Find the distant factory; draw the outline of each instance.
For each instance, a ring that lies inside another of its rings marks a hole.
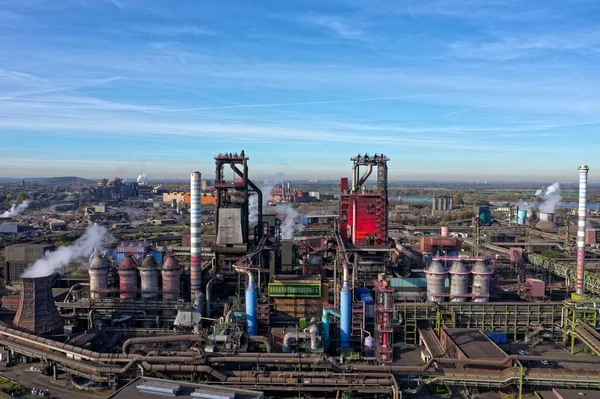
[[[82,250],[78,241],[70,247],[16,244],[5,249],[4,277],[10,292],[2,300],[4,322],[0,326],[0,359],[8,366],[39,360],[40,373],[52,378],[64,373],[81,389],[112,390],[112,397],[173,396],[207,398],[313,397],[324,398],[400,398],[429,390],[457,395],[521,398],[543,390],[600,388],[600,319],[599,315],[600,271],[597,229],[591,229],[586,210],[588,166],[579,167],[579,208],[576,222],[543,207],[511,206],[504,211],[480,204],[468,210],[469,218],[432,225],[402,225],[389,222],[388,157],[383,154],[359,154],[348,159],[350,176],[339,179],[338,210],[325,215],[298,214],[298,203],[332,198],[317,192],[295,190],[288,182],[265,188],[252,179],[249,156],[243,151],[215,155],[214,168],[214,184],[209,186],[199,170],[189,172],[189,189],[162,192],[162,211],[189,224],[189,235],[150,236],[144,241],[97,242]],[[140,194],[141,184],[113,180],[94,187],[102,198],[121,199]],[[452,197],[433,198],[433,211],[444,217],[454,208]],[[203,215],[215,216],[212,235],[204,234]],[[28,274],[33,263],[49,267],[34,277]],[[189,211],[189,221],[166,205]],[[577,226],[577,234],[571,235],[569,225]],[[372,175],[376,184],[366,186]]]

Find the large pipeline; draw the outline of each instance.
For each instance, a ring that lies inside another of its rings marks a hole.
[[[206,285],[206,291],[205,289],[206,295],[206,317],[211,317],[211,310],[212,302],[211,304],[212,291],[212,287],[216,284],[218,280],[218,276],[213,276]]]
[[[128,362],[132,359],[147,360],[159,362],[161,361],[170,362],[192,362],[197,358],[193,357],[148,356],[139,356],[131,354],[120,354],[95,352],[85,349],[38,336],[4,326],[0,326],[0,335],[12,338],[18,341],[22,341],[37,346],[45,348],[44,353],[53,354],[49,351],[55,351],[59,352],[93,362],[119,362],[124,363]],[[13,342],[11,339],[9,342]]]
[[[260,343],[264,344],[266,349],[267,353],[271,353],[272,351],[272,345],[270,341],[267,337],[263,336],[253,335],[255,336],[248,336],[248,341],[256,343]]]
[[[198,342],[204,340],[201,336],[194,334],[188,335],[175,335],[167,336],[145,337],[130,338],[123,343],[122,350],[123,354],[127,354],[128,350],[131,345],[142,344],[155,343],[178,342]]]

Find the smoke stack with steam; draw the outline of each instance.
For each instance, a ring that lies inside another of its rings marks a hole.
[[[584,295],[584,270],[585,248],[586,213],[587,189],[587,175],[589,171],[589,167],[587,165],[583,165],[578,168],[579,174],[579,196],[578,219],[577,251],[576,285],[576,295]]]
[[[191,293],[190,297],[193,299],[196,292],[201,290],[202,286],[202,279],[201,274],[202,270],[201,259],[201,176],[200,172],[196,171],[191,173],[190,188],[190,200],[191,204],[190,209],[191,216],[190,223],[190,252],[191,262],[190,266],[191,286]]]
[[[9,218],[14,217],[18,215],[27,209],[29,202],[30,201],[26,200],[22,202],[22,203],[18,205],[15,203],[11,206],[10,210],[6,211],[0,215],[0,218]]]
[[[70,246],[63,246],[52,252],[47,252],[43,258],[39,259],[32,265],[27,268],[21,277],[28,278],[45,277],[65,268],[75,261],[83,259],[89,259],[95,248],[104,248],[112,239],[106,228],[97,224],[87,226],[85,233]]]

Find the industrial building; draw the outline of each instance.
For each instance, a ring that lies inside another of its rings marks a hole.
[[[180,245],[159,247],[153,242],[125,242],[108,249],[97,248],[89,260],[86,277],[52,275],[23,279],[14,317],[0,325],[0,356],[8,364],[34,359],[40,359],[45,375],[67,374],[88,387],[117,389],[114,398],[137,397],[148,394],[206,398],[223,397],[330,397],[399,398],[418,393],[426,386],[493,391],[522,397],[525,390],[570,388],[600,389],[600,349],[599,314],[600,274],[586,268],[586,190],[588,167],[580,167],[580,201],[576,260],[547,259],[515,241],[535,235],[556,240],[556,235],[531,225],[516,225],[513,242],[485,242],[481,229],[492,237],[505,236],[497,227],[486,225],[492,211],[481,208],[473,223],[474,238],[452,236],[448,226],[434,226],[439,235],[427,235],[403,244],[388,221],[388,156],[363,154],[351,158],[351,178],[340,178],[338,214],[299,219],[262,209],[270,193],[263,192],[251,178],[250,159],[244,152],[217,154],[215,161],[216,234],[210,237],[201,236],[202,176],[199,171],[190,172],[190,235]],[[6,250],[5,276],[16,279],[27,265],[42,256],[47,247],[17,247]],[[562,343],[557,352],[540,352],[545,345]],[[51,289],[66,281],[70,284],[60,295]],[[526,345],[533,353],[513,350],[511,345]],[[313,225],[323,233],[303,235]],[[367,187],[369,176],[375,176],[375,185]],[[453,208],[447,200],[440,211]]]

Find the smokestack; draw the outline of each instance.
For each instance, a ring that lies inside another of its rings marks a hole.
[[[586,212],[587,186],[587,176],[589,169],[587,165],[581,165],[579,168],[579,196],[578,219],[577,257],[576,282],[576,295],[584,295],[584,269],[585,247]]]
[[[56,308],[52,290],[53,274],[43,277],[31,278],[23,277],[19,307],[12,323],[18,328],[29,331],[34,334],[53,334],[62,333],[64,323]]]
[[[196,292],[201,290],[202,284],[201,271],[202,273],[201,260],[201,176],[200,172],[196,171],[191,173],[190,188],[190,195],[191,230],[190,251],[191,263],[190,267],[191,283],[191,298],[193,299]]]

